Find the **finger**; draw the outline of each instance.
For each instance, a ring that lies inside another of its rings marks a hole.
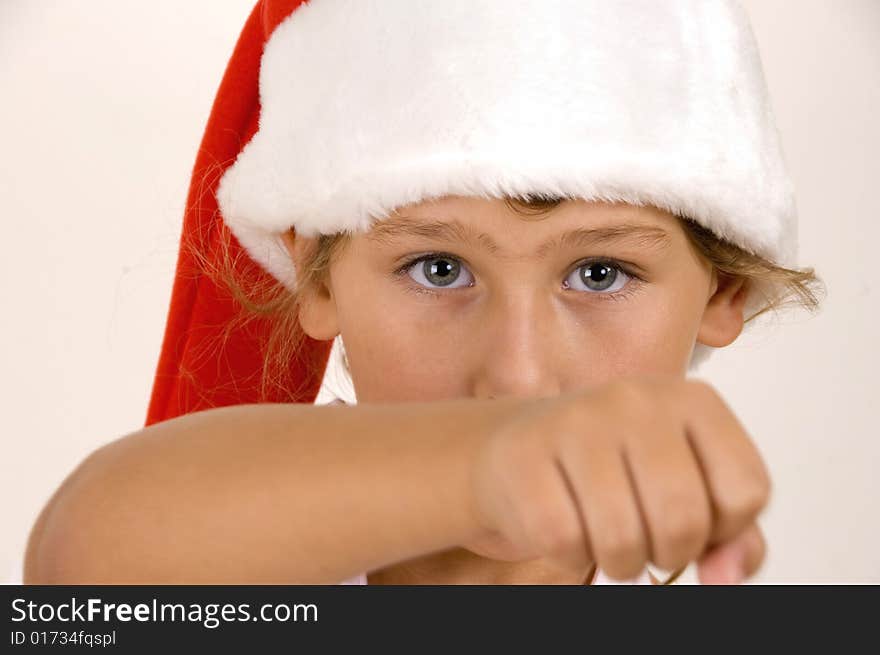
[[[738,584],[755,573],[760,567],[764,559],[766,550],[765,540],[757,524],[753,524],[732,541],[717,545],[701,557],[698,561],[698,576],[701,583],[706,585],[729,584]]]
[[[770,499],[770,478],[756,445],[749,437],[735,415],[713,389],[706,384],[690,385],[691,398],[700,400],[689,406],[686,436],[697,459],[708,490],[713,518],[709,544],[717,544],[729,542],[754,521]]]
[[[534,555],[549,558],[569,570],[585,572],[594,562],[592,549],[577,499],[571,488],[567,473],[561,469],[554,453],[532,452],[530,461],[520,460],[515,487],[519,495],[515,508],[526,542],[534,544]],[[548,462],[549,466],[535,466],[541,460]]]
[[[744,574],[746,578],[753,577],[761,567],[765,559],[767,547],[763,533],[759,526],[755,523],[747,529],[742,537],[744,544],[745,553],[744,560]]]
[[[567,476],[584,522],[584,529],[589,538],[596,563],[608,577],[617,580],[628,580],[635,577],[644,569],[650,554],[640,509],[626,469],[620,448],[616,445],[594,441],[589,449],[587,440],[574,438],[563,441],[559,461],[570,471]]]
[[[624,457],[628,464],[633,487],[641,505],[648,535],[652,561],[661,568],[672,570],[685,566],[699,556],[706,549],[712,525],[712,511],[707,489],[695,454],[683,434],[683,428],[678,426],[670,419],[664,428],[662,420],[650,428],[644,427],[641,437],[626,439]]]

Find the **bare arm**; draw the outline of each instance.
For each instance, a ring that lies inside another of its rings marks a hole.
[[[31,533],[25,561],[24,584],[332,583],[412,557],[454,546],[476,535],[480,528],[473,511],[468,478],[475,447],[510,408],[508,401],[460,401],[345,406],[283,405],[246,405],[205,411],[157,424],[112,442],[93,453],[71,473],[45,507]]]

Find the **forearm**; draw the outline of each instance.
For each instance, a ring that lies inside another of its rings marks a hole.
[[[47,506],[31,536],[25,571],[25,583],[335,583],[356,574],[464,542],[480,531],[470,505],[469,473],[474,449],[508,409],[505,402],[453,401],[447,402],[344,406],[282,405],[249,405],[205,411],[158,424],[113,442],[90,456],[65,482]]]

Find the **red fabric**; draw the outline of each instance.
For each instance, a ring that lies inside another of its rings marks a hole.
[[[168,317],[146,420],[147,425],[210,407],[259,402],[314,402],[333,342],[304,339],[301,356],[289,368],[288,386],[300,389],[296,398],[285,397],[281,392],[263,398],[260,393],[265,339],[269,326],[265,321],[252,322],[245,327],[229,329],[240,310],[228,291],[201,270],[193,254],[186,245],[194,241],[205,244],[208,258],[215,256],[224,239],[230,242],[231,255],[247,262],[241,271],[243,283],[271,279],[247,255],[223,223],[215,197],[216,187],[223,173],[256,131],[259,117],[258,75],[260,59],[265,42],[276,26],[301,4],[302,0],[260,0],[253,9],[241,33],[218,90],[192,172]]]

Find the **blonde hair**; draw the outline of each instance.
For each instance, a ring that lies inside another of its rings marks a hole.
[[[299,398],[303,389],[292,386],[287,372],[292,362],[301,358],[302,342],[305,337],[298,320],[300,297],[303,290],[326,281],[331,264],[351,238],[348,232],[317,236],[314,247],[305,252],[297,272],[296,290],[291,291],[269,276],[262,275],[242,250],[236,258],[231,255],[229,231],[225,227],[213,260],[204,253],[209,251],[196,242],[191,245],[202,270],[228,291],[241,309],[237,322],[227,327],[230,331],[234,325],[254,321],[265,321],[269,323],[264,350],[264,363],[260,388],[262,398]],[[748,283],[761,290],[762,297],[757,309],[743,320],[747,323],[766,313],[793,306],[815,312],[818,308],[825,287],[812,268],[796,269],[785,268],[722,239],[690,218],[678,216],[687,237],[696,250],[720,275],[744,278]],[[504,197],[507,207],[523,218],[543,218],[566,199],[557,197]]]

